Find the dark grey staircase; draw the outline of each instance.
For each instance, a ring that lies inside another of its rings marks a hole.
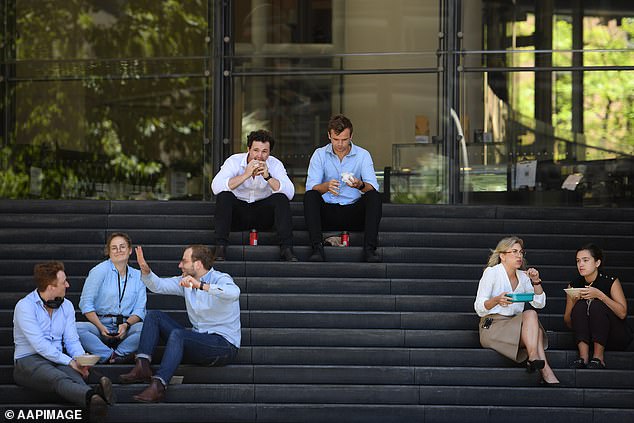
[[[259,233],[259,247],[245,246],[249,233],[232,233],[226,261],[215,267],[232,275],[241,289],[243,347],[236,362],[224,368],[204,368],[183,364],[176,374],[184,376],[183,384],[169,386],[166,404],[136,404],[131,398],[143,385],[115,385],[119,403],[111,409],[109,421],[168,422],[176,421],[341,422],[505,422],[541,421],[574,422],[634,422],[634,352],[606,353],[607,370],[570,370],[566,364],[577,356],[572,335],[563,325],[566,280],[575,275],[574,250],[586,242],[595,242],[606,249],[605,270],[620,277],[627,297],[631,324],[634,305],[633,209],[539,209],[504,207],[384,205],[379,251],[384,263],[361,263],[362,234],[353,232],[349,248],[326,247],[326,263],[305,263],[310,252],[300,204],[294,202],[294,235],[299,263],[280,263],[273,233]],[[12,311],[17,300],[33,289],[32,268],[36,262],[53,259],[64,260],[71,285],[68,296],[77,307],[83,281],[89,269],[99,261],[107,233],[120,229],[130,234],[135,244],[142,246],[155,273],[167,276],[178,274],[177,265],[184,246],[193,243],[213,244],[213,204],[184,202],[0,201],[0,401],[3,409],[33,406],[53,406],[60,398],[31,392],[12,383]],[[537,378],[495,352],[480,348],[473,300],[489,251],[501,237],[512,234],[525,238],[529,262],[540,270],[549,302],[539,316],[549,333],[549,359],[563,385],[554,389],[540,386]],[[184,323],[188,322],[181,298],[148,294],[148,308],[165,310]],[[130,366],[98,366],[94,369],[115,379]]]

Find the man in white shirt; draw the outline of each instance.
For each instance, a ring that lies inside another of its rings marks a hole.
[[[268,131],[258,130],[250,133],[247,138],[248,152],[231,155],[224,163],[212,182],[212,191],[216,195],[215,226],[216,244],[215,261],[225,260],[225,252],[230,230],[267,230],[274,226],[279,239],[281,259],[287,261],[297,261],[292,249],[292,218],[289,201],[294,197],[294,185],[290,180],[283,164],[280,160],[270,155],[275,143],[274,139]]]

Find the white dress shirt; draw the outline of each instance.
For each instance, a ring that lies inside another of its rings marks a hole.
[[[282,193],[291,201],[294,195],[294,186],[288,176],[285,168],[282,162],[273,156],[269,156],[266,161],[269,173],[269,175],[279,181],[280,185],[279,189],[275,191],[271,188],[270,184],[260,175],[254,178],[250,177],[243,183],[234,189],[230,189],[228,184],[230,179],[236,176],[243,174],[246,170],[248,153],[239,153],[231,156],[225,161],[217,175],[212,179],[212,190],[215,195],[225,191],[230,191],[235,195],[237,199],[250,203],[264,199],[276,193]]]
[[[498,314],[506,316],[513,316],[524,311],[524,302],[516,302],[504,307],[499,304],[488,310],[485,308],[484,302],[505,292],[510,293],[534,293],[534,289],[528,276],[522,270],[516,270],[516,275],[519,282],[515,290],[512,289],[511,284],[505,269],[502,263],[492,267],[487,267],[484,271],[479,283],[476,299],[474,305],[475,310],[480,318],[489,314]],[[539,309],[544,307],[546,303],[546,295],[543,293],[539,295],[535,294],[530,304],[534,307]]]

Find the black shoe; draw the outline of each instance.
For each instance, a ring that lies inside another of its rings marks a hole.
[[[225,246],[223,245],[217,245],[215,251],[215,256],[214,260],[217,261],[225,261]]]
[[[587,365],[586,364],[582,358],[578,358],[570,363],[569,367],[573,369],[582,369],[586,368]]]
[[[605,365],[600,359],[596,358],[592,358],[588,363],[586,367],[589,369],[605,369],[606,367]]]
[[[297,262],[298,260],[296,256],[295,256],[291,247],[284,247],[286,248],[281,248],[280,255],[281,260],[289,262]]]
[[[374,248],[368,247],[367,246],[364,250],[364,257],[366,262],[371,263],[380,263],[381,259]]]
[[[311,262],[321,262],[325,261],[325,258],[323,245],[319,244],[317,244],[313,246],[313,251],[308,260]]]
[[[532,361],[528,360],[527,359],[526,364],[527,372],[529,373],[533,373],[537,370],[542,370],[545,366],[545,362],[546,361],[537,359]]]
[[[108,405],[114,405],[116,402],[116,397],[113,390],[111,381],[108,377],[102,376],[99,380],[98,384],[95,388],[95,393],[101,397]]]

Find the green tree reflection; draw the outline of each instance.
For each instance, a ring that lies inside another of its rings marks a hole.
[[[10,78],[10,104],[4,105],[15,113],[14,130],[7,134],[9,147],[0,151],[0,196],[8,198],[25,198],[31,196],[47,198],[169,198],[168,179],[175,172],[184,172],[191,181],[199,181],[180,194],[188,198],[199,198],[201,194],[203,159],[203,131],[207,114],[204,98],[209,76],[204,70],[209,47],[208,1],[155,1],[115,2],[70,0],[65,2],[16,1],[15,78]],[[40,185],[30,183],[33,169],[42,169]]]

